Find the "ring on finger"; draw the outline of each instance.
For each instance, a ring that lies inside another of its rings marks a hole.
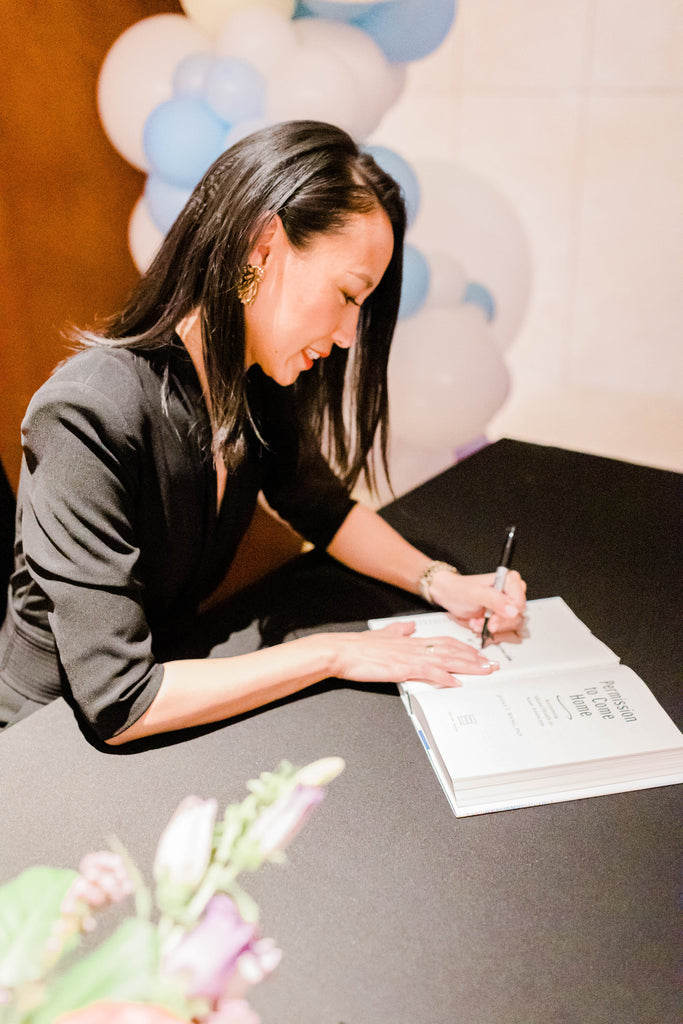
[[[435,653],[435,646],[432,644],[427,644],[426,647],[426,652],[431,655]]]

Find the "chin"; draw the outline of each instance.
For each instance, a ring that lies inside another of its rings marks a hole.
[[[285,387],[289,386],[297,380],[300,371],[296,369],[279,367],[281,368],[262,368],[264,373],[280,386]]]

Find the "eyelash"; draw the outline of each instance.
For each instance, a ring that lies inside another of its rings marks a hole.
[[[351,304],[360,308],[360,304],[351,296],[346,293],[342,293],[346,303]]]

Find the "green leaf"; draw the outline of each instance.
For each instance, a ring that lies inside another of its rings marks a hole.
[[[189,1004],[174,984],[159,976],[159,944],[156,929],[149,921],[133,918],[123,922],[112,936],[95,951],[79,961],[48,989],[45,1003],[30,1017],[30,1024],[52,1024],[60,1015],[103,1000],[154,1003],[189,1019]]]
[[[52,930],[60,918],[60,907],[67,891],[77,876],[76,871],[42,867],[34,867],[28,869],[0,889],[0,987],[12,988],[42,976],[45,957],[45,947]]]

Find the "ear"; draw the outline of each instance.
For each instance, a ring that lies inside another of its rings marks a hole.
[[[279,215],[273,214],[259,232],[249,255],[249,263],[255,266],[264,267],[269,257],[287,242],[287,238],[285,230]]]

